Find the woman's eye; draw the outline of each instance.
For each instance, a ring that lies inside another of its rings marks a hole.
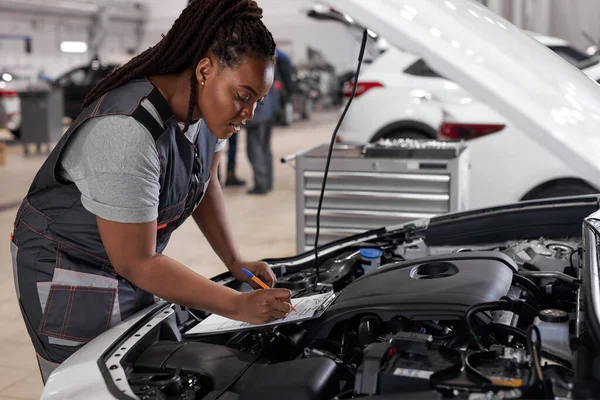
[[[246,103],[250,100],[250,96],[246,97],[245,98],[241,96],[238,93],[237,96],[238,100],[244,103]]]

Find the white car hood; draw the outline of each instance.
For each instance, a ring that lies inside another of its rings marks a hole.
[[[526,134],[569,164],[585,179],[600,189],[600,86],[576,68],[515,26],[475,1],[461,0],[325,0],[330,6],[349,15],[359,23],[385,38],[392,45],[423,57],[429,65],[496,110]]]

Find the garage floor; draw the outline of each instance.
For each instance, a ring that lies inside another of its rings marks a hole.
[[[314,113],[311,122],[299,122],[288,128],[275,127],[272,142],[275,164],[275,178],[274,191],[266,196],[250,196],[245,193],[248,188],[225,188],[225,197],[233,232],[242,254],[246,259],[257,259],[293,255],[295,251],[295,183],[293,167],[278,163],[281,157],[315,145],[328,142],[335,127],[337,112]],[[16,303],[8,240],[17,206],[42,162],[44,157],[23,157],[21,147],[9,147],[8,163],[0,169],[0,244],[0,272],[0,399],[39,399],[42,388],[34,352]],[[205,276],[210,277],[226,270],[191,219],[174,234],[165,253]],[[245,132],[238,142],[238,175],[250,183],[252,174],[245,152]]]

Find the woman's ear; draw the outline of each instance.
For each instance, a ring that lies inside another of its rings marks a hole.
[[[199,63],[197,64],[195,72],[196,78],[199,82],[206,82],[207,79],[211,72],[212,68],[212,62],[210,58],[206,57],[202,59],[201,59]]]

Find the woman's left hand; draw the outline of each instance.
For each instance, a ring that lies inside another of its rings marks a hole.
[[[255,289],[261,288],[260,286],[254,282],[250,280],[250,278],[242,272],[242,268],[244,268],[251,272],[268,286],[273,287],[276,281],[276,276],[268,265],[267,263],[258,261],[254,262],[237,261],[230,266],[228,268],[234,277],[240,281],[247,283]]]

